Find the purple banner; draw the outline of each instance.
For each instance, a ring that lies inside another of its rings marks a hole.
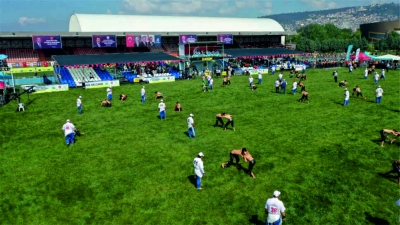
[[[217,37],[217,41],[222,42],[224,42],[224,44],[233,44],[233,35],[231,34],[218,34]]]
[[[92,35],[92,44],[93,48],[102,48],[113,47],[117,47],[116,36],[117,35]]]
[[[179,43],[184,44],[189,43],[193,43],[197,42],[197,35],[191,34],[193,35],[179,35]]]
[[[61,36],[32,36],[33,48],[34,49],[61,49],[62,47],[62,45]]]

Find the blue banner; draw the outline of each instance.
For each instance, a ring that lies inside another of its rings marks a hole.
[[[117,35],[92,35],[92,44],[93,48],[102,48],[113,47],[117,47],[116,36]]]
[[[346,60],[350,60],[350,54],[353,47],[353,45],[349,45],[347,50],[346,59]]]
[[[197,35],[193,34],[188,34],[190,35],[179,35],[179,43],[184,44],[189,43],[193,43],[197,42]]]
[[[62,45],[61,36],[32,36],[33,48],[34,49],[62,49]]]
[[[224,42],[224,44],[233,44],[233,35],[231,34],[218,34],[217,37],[217,41],[222,42]]]

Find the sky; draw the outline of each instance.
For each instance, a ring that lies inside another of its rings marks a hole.
[[[185,16],[229,17],[234,17],[255,18],[261,16],[284,13],[310,11],[334,8],[357,6],[363,6],[380,3],[389,3],[393,2],[400,3],[400,0],[57,0],[0,0],[0,32],[55,32],[68,31],[69,21],[70,16],[74,13],[87,14],[116,14],[139,15],[162,15]]]

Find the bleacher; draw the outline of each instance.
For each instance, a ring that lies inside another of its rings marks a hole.
[[[72,76],[67,68],[61,67],[59,73],[61,77],[59,77],[59,79],[62,85],[63,84],[68,84],[69,87],[75,87],[77,86]]]
[[[167,43],[162,45],[166,48],[168,52],[174,52],[178,51],[178,45],[176,44],[171,44]]]
[[[76,55],[80,55],[97,54],[106,54],[107,52],[106,50],[99,48],[75,48],[74,50],[74,54]]]
[[[69,54],[67,50],[65,49],[47,49],[45,50],[40,50],[38,51],[42,51],[44,55],[46,60],[53,60],[51,56],[54,55],[67,55]]]
[[[161,47],[151,46],[153,47],[148,47],[150,50],[150,52],[164,52],[164,49]]]
[[[32,62],[34,63],[39,61],[39,56],[36,50],[30,49],[6,49],[6,53],[4,53],[8,56],[7,61],[7,63],[15,63]]]
[[[77,86],[82,86],[82,83],[86,82],[95,81],[101,81],[101,79],[96,72],[95,72],[93,68],[86,67],[82,68],[76,68],[70,67],[72,68],[68,68],[68,70]],[[90,78],[90,74],[92,74],[93,78]]]

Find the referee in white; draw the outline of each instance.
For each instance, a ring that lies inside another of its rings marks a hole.
[[[205,155],[201,152],[199,152],[197,157],[195,159],[194,157],[193,163],[194,167],[194,171],[196,175],[196,187],[198,190],[202,190],[201,185],[201,180],[203,176],[205,176],[204,166],[203,163],[202,159],[204,156]]]
[[[278,191],[274,191],[273,196],[273,198],[271,198],[267,199],[265,207],[265,212],[267,215],[266,225],[281,225],[282,221],[286,219],[286,215],[285,208],[283,202],[278,199],[278,198],[281,193]]]

